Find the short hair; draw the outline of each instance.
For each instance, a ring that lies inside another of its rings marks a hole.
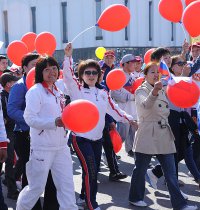
[[[88,67],[92,67],[96,69],[98,73],[98,77],[97,82],[98,84],[101,76],[101,70],[100,66],[98,62],[92,59],[86,59],[88,60],[81,61],[78,66],[78,75],[80,83],[84,82],[82,78],[83,75],[86,68],[87,69]]]
[[[22,59],[21,64],[22,69],[25,70],[23,68],[24,66],[28,66],[29,62],[38,58],[39,56],[39,54],[37,53],[28,53],[30,54],[26,54]]]
[[[174,55],[173,57],[172,55],[172,60],[171,67],[169,69],[172,74],[174,74],[174,71],[173,73],[172,68],[175,64],[179,58],[182,58],[181,55]]]
[[[60,71],[59,65],[58,63],[55,58],[54,58],[51,56],[40,56],[38,60],[35,67],[35,84],[38,83],[42,83],[44,81],[43,76],[43,70],[48,66],[57,66],[58,70],[58,77],[59,79]]]
[[[156,62],[149,62],[145,67],[143,72],[145,76],[146,75],[147,75],[148,72],[151,67],[155,65],[158,66],[158,63]]]
[[[0,55],[0,61],[3,59],[7,59],[7,57],[3,55]]]
[[[158,48],[157,48],[152,52],[151,57],[151,61],[159,62],[162,57],[163,56],[167,54],[170,54],[171,55],[170,51],[168,50],[170,49],[160,47]]]

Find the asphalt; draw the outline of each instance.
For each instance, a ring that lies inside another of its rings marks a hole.
[[[125,152],[123,147],[122,150],[118,154],[122,157],[118,162],[121,171],[129,176],[122,181],[118,182],[110,182],[108,178],[109,174],[109,170],[102,160],[101,166],[101,170],[98,177],[99,187],[97,196],[97,200],[102,210],[130,210],[132,209],[137,210],[141,210],[141,208],[130,205],[128,201],[128,196],[131,177],[132,172],[134,165],[134,160],[131,156],[130,158]],[[164,183],[164,179],[162,177],[158,183],[158,190],[155,191],[154,189],[150,187],[148,183],[146,183],[146,188],[145,201],[148,205],[145,210],[155,209],[159,210],[172,209],[167,188]],[[184,162],[179,163],[179,180],[184,186],[181,187],[181,190],[188,195],[189,199],[188,200],[189,205],[197,205],[200,210],[200,190],[198,186],[194,181],[192,177],[188,175],[188,170],[186,167]],[[74,177],[75,189],[77,198],[80,192],[81,186],[81,169],[76,155],[73,155]],[[6,198],[6,194],[7,192],[5,186],[3,186],[3,189],[5,200],[10,210],[14,210],[17,202]],[[152,158],[152,164],[158,163]]]

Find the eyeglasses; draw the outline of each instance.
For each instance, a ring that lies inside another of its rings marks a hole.
[[[187,64],[187,62],[180,61],[175,63],[174,62],[174,66],[176,64],[179,66],[183,66]]]
[[[93,71],[87,70],[83,72],[85,73],[83,74],[90,76],[88,75],[93,75],[94,76],[98,75],[98,72],[97,71]]]

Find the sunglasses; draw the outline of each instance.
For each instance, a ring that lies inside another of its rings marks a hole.
[[[92,76],[98,75],[98,72],[97,71],[93,71],[88,70],[84,71],[84,74],[87,75],[94,75]]]
[[[180,61],[175,63],[174,62],[174,66],[176,64],[179,66],[183,66],[187,64],[187,62]]]

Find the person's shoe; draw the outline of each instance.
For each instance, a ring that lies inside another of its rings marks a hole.
[[[180,190],[181,193],[185,200],[188,200],[188,195],[184,193]]]
[[[129,201],[132,205],[140,207],[147,207],[147,203],[142,200],[140,201],[135,202]]]
[[[127,178],[127,175],[122,173],[123,172],[121,172],[114,174],[110,173],[109,178],[110,181],[119,181],[119,180]]]
[[[187,205],[180,210],[197,210],[199,208],[195,205],[196,206],[191,206]]]
[[[148,169],[146,175],[147,180],[152,188],[157,189],[157,183],[158,179],[153,173],[151,169]]]
[[[134,153],[131,149],[128,153],[128,156],[133,157],[134,157]]]
[[[17,191],[13,193],[8,193],[7,196],[7,198],[14,200],[18,200],[17,199],[19,195],[19,191]]]

